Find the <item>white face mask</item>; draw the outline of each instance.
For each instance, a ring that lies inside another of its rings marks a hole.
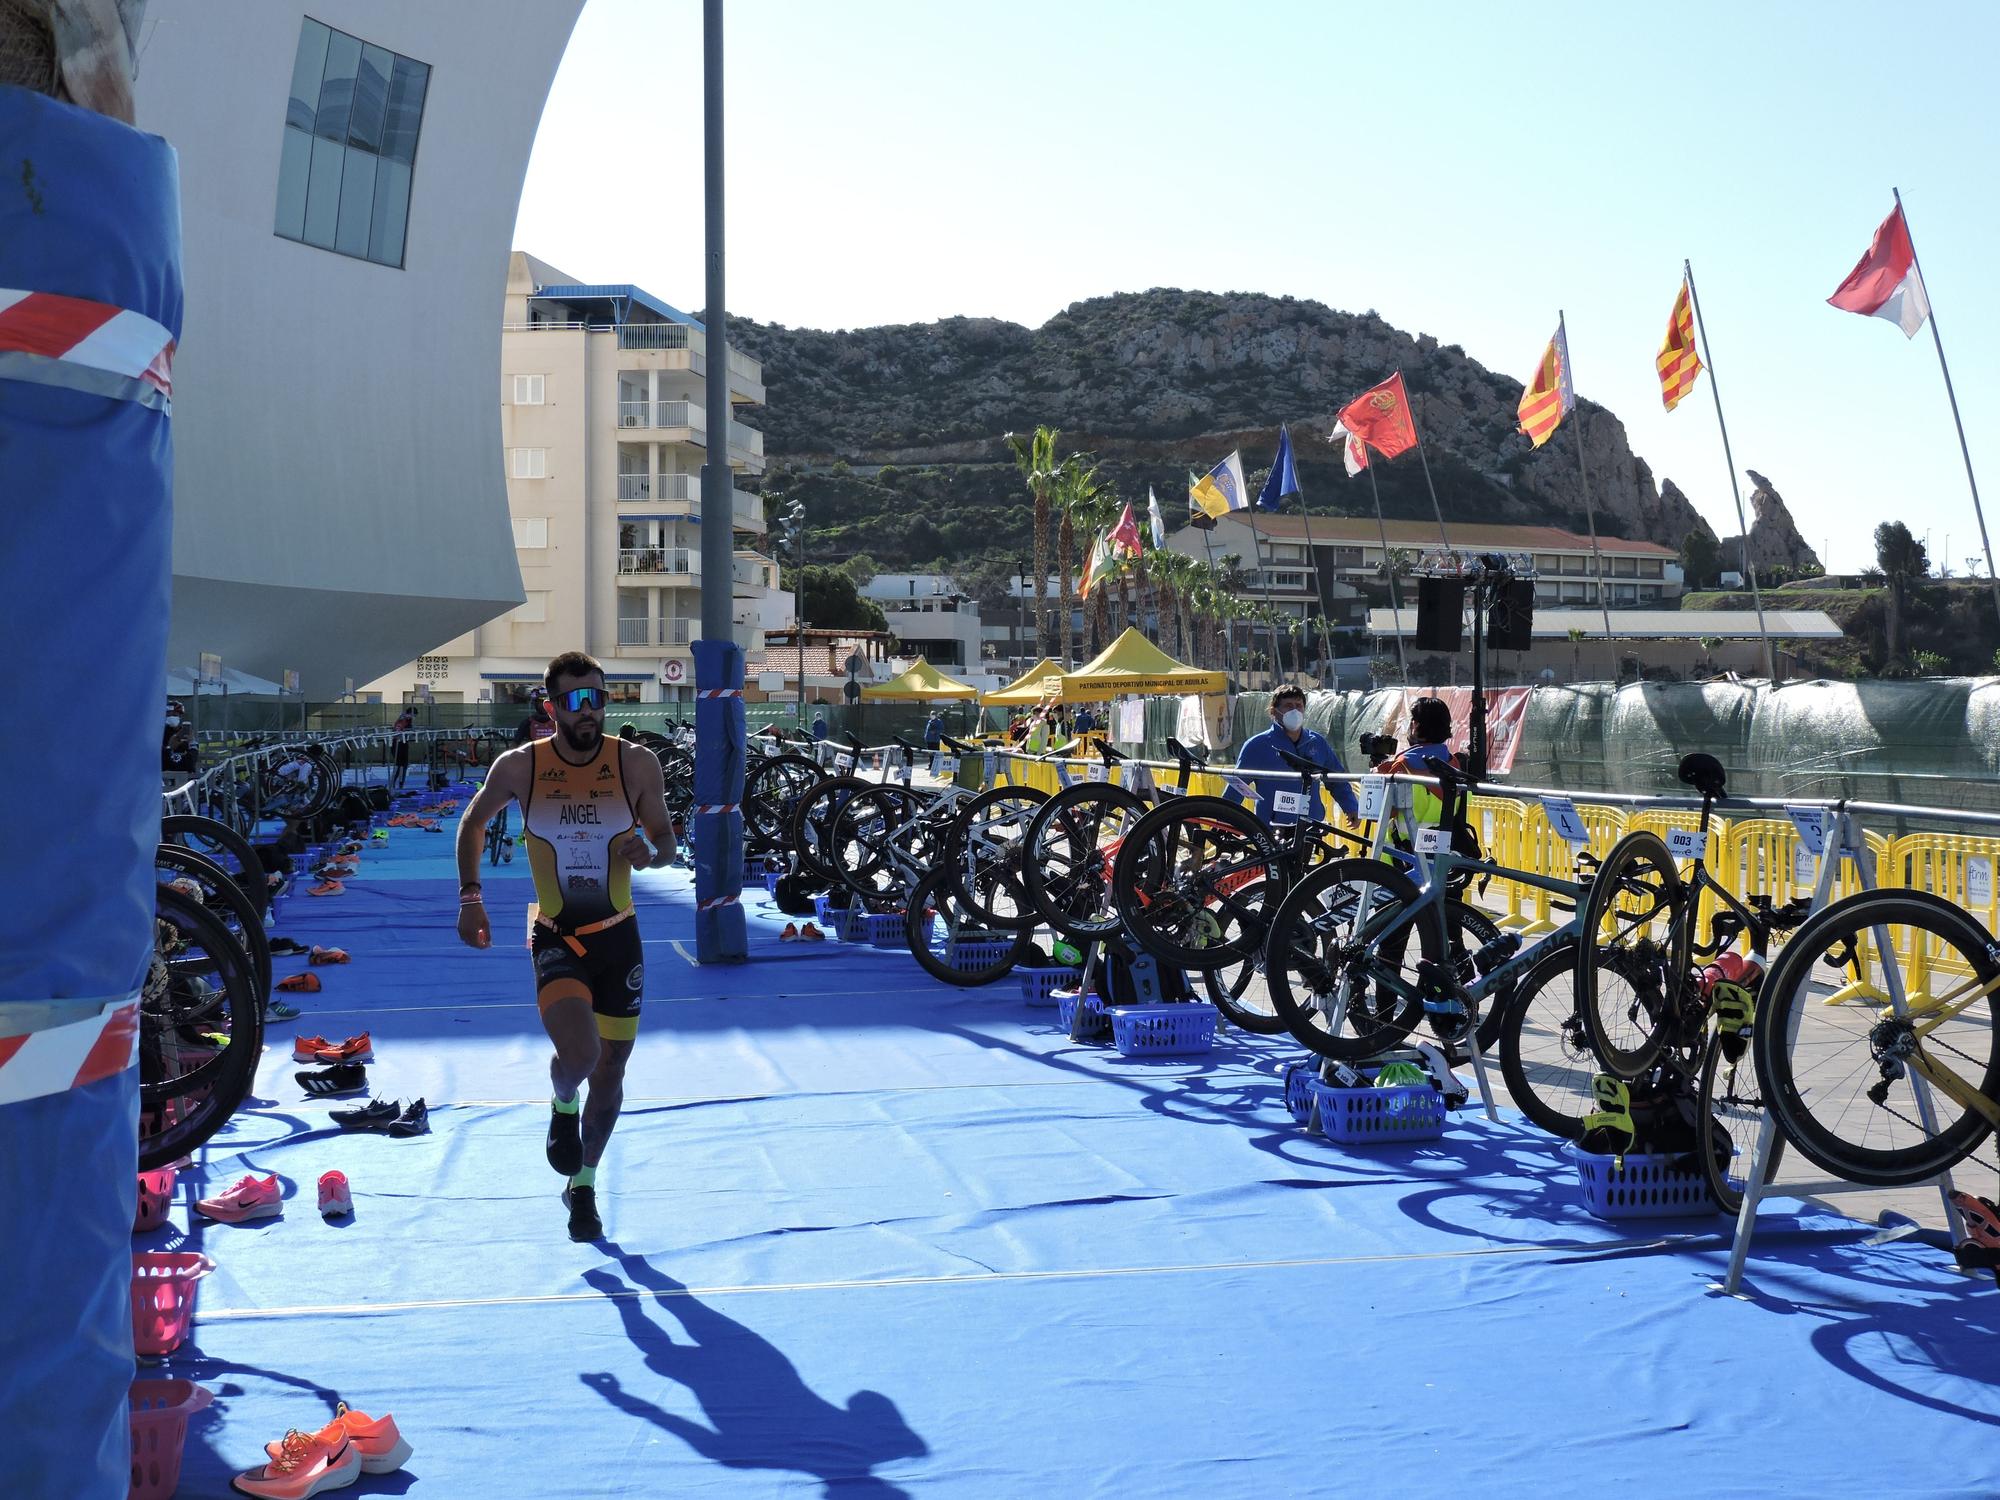
[[[181,717],[174,715],[170,715],[165,718],[166,727],[171,728],[177,728],[181,725],[182,721]]]
[[[1301,710],[1293,709],[1283,714],[1280,721],[1283,728],[1290,733],[1298,733],[1303,727],[1306,718]]]

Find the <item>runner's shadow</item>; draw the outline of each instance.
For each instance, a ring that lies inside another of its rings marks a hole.
[[[793,1471],[818,1479],[825,1493],[893,1500],[907,1493],[872,1473],[877,1465],[930,1452],[887,1396],[863,1389],[838,1407],[809,1388],[791,1361],[768,1340],[710,1307],[640,1256],[605,1242],[627,1280],[597,1268],[584,1272],[584,1280],[613,1302],[628,1336],[652,1373],[685,1386],[699,1402],[709,1425],[672,1413],[628,1390],[609,1372],[585,1373],[578,1378],[612,1405],[674,1434],[701,1456],[730,1468]],[[680,1324],[682,1339],[648,1316],[639,1288]]]

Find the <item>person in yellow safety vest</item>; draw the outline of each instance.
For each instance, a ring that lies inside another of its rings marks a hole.
[[[1458,762],[1449,745],[1453,727],[1449,706],[1438,698],[1428,696],[1417,699],[1411,708],[1411,744],[1406,750],[1373,768],[1377,773],[1436,776],[1440,765],[1453,768]],[[1419,826],[1436,826],[1444,820],[1445,802],[1435,787],[1419,784],[1411,786],[1413,814]]]

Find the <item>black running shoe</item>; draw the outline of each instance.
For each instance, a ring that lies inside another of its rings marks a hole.
[[[552,1104],[550,1126],[545,1145],[546,1159],[553,1170],[566,1178],[573,1176],[582,1169],[583,1159],[580,1132],[581,1110],[566,1112],[555,1109]]]
[[[306,946],[289,937],[279,936],[270,939],[268,945],[273,955],[303,954],[308,951]]]
[[[427,1106],[421,1097],[410,1103],[395,1120],[387,1125],[386,1131],[391,1137],[406,1138],[428,1133]]]
[[[595,1205],[594,1187],[565,1187],[562,1198],[569,1212],[569,1235],[574,1242],[590,1242],[601,1238],[603,1230]]]
[[[397,1121],[402,1111],[394,1101],[376,1099],[356,1108],[330,1110],[330,1117],[342,1130],[359,1131],[385,1131]]]
[[[315,1097],[332,1097],[365,1091],[367,1085],[365,1068],[359,1063],[336,1064],[316,1071],[302,1071],[295,1074],[295,1079],[308,1095]]]

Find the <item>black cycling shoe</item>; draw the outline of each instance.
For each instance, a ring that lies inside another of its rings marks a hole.
[[[410,1103],[396,1119],[386,1125],[386,1133],[392,1137],[406,1138],[428,1133],[427,1106],[421,1097]]]
[[[602,1238],[603,1228],[595,1206],[594,1187],[569,1186],[564,1189],[562,1199],[569,1212],[569,1235],[574,1242],[589,1242]]]
[[[571,1177],[583,1168],[583,1159],[580,1132],[581,1110],[566,1113],[552,1107],[550,1127],[545,1144],[545,1154],[550,1167],[560,1175]]]
[[[358,1062],[334,1065],[315,1071],[302,1071],[294,1074],[295,1079],[309,1096],[324,1098],[366,1091],[366,1069]]]

